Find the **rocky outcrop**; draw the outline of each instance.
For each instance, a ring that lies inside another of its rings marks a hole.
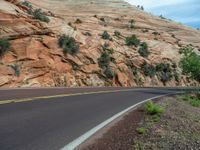
[[[179,48],[189,45],[195,48],[197,52],[200,48],[200,32],[196,30],[174,22],[154,16],[143,11],[120,0],[68,0],[64,1],[54,0],[28,0],[34,9],[41,8],[50,20],[49,24],[36,19],[28,12],[30,8],[22,3],[24,1],[16,0],[2,0],[0,7],[0,38],[8,39],[11,44],[11,50],[0,59],[0,87],[7,87],[54,86],[150,86],[178,86],[193,85],[196,83],[181,75],[180,67],[172,68],[174,74],[179,75],[180,82],[173,76],[171,80],[163,84],[158,75],[150,76],[145,76],[143,68],[144,64],[147,63],[154,66],[162,62],[178,66],[181,56],[178,52]],[[76,55],[64,54],[62,49],[58,46],[58,38],[64,34],[75,38],[80,47],[80,51]],[[147,43],[150,53],[148,57],[142,57],[138,52],[139,47],[131,46],[127,46],[125,42],[125,38],[135,34],[141,41]],[[106,70],[99,65],[99,59],[104,52],[109,50],[111,60],[108,66],[110,70]],[[106,30],[110,35],[110,40],[102,39],[101,35]],[[20,72],[20,76],[16,76],[16,70],[11,65],[17,65]],[[118,36],[113,34],[116,30],[122,34]],[[134,27],[131,27],[131,20],[135,21]],[[107,50],[103,47],[107,44]]]

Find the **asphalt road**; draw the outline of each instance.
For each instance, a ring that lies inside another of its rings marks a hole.
[[[137,103],[149,98],[175,92],[175,90],[160,89],[152,89],[133,89],[133,91],[126,91],[111,93],[103,93],[84,95],[72,96],[56,98],[52,98],[44,100],[38,100],[25,102],[4,104],[0,106],[0,150],[57,150],[61,148],[94,127],[119,112]],[[19,98],[39,96],[60,94],[69,93],[76,93],[94,91],[117,90],[124,90],[124,88],[78,88],[74,89],[66,88],[50,89],[24,89],[0,90],[0,100],[15,98]]]

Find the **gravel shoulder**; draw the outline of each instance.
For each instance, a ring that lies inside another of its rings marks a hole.
[[[159,117],[157,117],[147,114],[143,106],[132,112],[127,115],[121,120],[108,130],[105,134],[90,145],[81,149],[86,150],[147,150],[145,149],[161,150],[159,149],[166,150],[178,149],[185,150],[200,150],[200,108],[194,107],[188,103],[179,99],[176,95],[172,97],[166,97],[156,101],[155,103],[163,108],[164,108],[164,113]],[[139,132],[138,129],[142,129],[143,130]]]

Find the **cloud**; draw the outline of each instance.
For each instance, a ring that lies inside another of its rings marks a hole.
[[[178,22],[182,22],[182,23],[195,27],[200,27],[200,12],[199,14],[200,6],[200,1],[198,0],[159,0],[161,1],[155,0],[124,0],[134,5],[140,5],[144,6],[145,10],[152,13],[156,15],[158,15],[162,14],[164,17],[169,18]]]

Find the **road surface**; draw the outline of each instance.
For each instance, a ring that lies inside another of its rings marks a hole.
[[[98,93],[94,93],[72,96],[64,96],[56,98],[56,97],[45,99],[39,99],[35,100],[4,104],[0,104],[0,150],[56,150],[60,149],[92,128],[109,118],[123,110],[146,99],[154,97],[159,95],[163,95],[176,92],[176,90],[162,89],[153,89],[149,88],[145,89],[115,88],[55,88],[51,89],[47,88],[41,89],[6,89],[0,90],[0,101],[2,101],[15,98],[16,99],[51,95],[68,94],[73,93],[94,92]],[[99,92],[97,91],[107,91],[107,93]],[[109,92],[109,91],[118,90],[115,92]]]

